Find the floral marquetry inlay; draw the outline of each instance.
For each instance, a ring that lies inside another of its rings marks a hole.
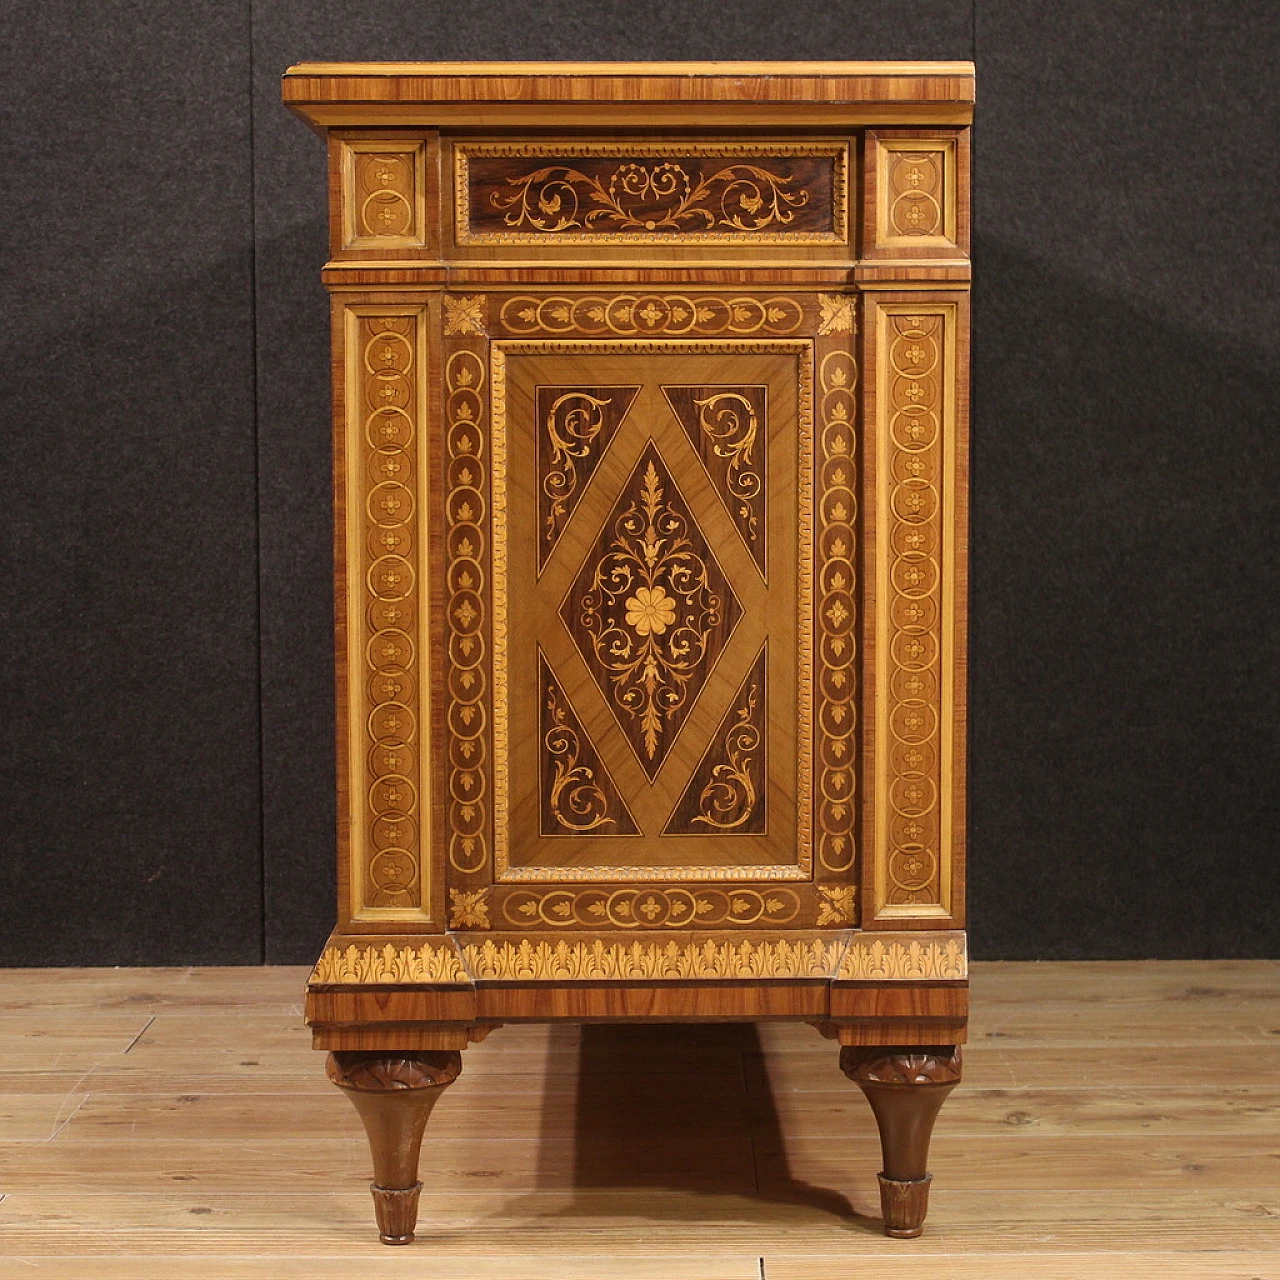
[[[889,165],[889,221],[892,234],[902,236],[934,236],[942,233],[943,221],[944,151],[896,151],[891,154]]]
[[[361,886],[355,908],[406,911],[420,916],[426,900],[423,883],[424,813],[429,811],[420,792],[423,660],[417,641],[421,570],[417,531],[419,458],[419,314],[351,314],[348,318],[360,400],[349,446],[354,455],[348,462],[363,490],[360,531],[348,531],[358,542],[351,553],[363,570],[353,581],[364,589],[351,600],[353,640],[361,645],[361,668],[354,673],[364,688],[352,687],[353,709],[368,726],[363,762],[355,758],[365,818],[352,842],[364,848]]]
[[[590,671],[650,780],[654,777],[743,611],[656,446],[651,442],[643,452],[559,611]]]
[[[878,642],[883,662],[877,714],[877,858],[881,915],[945,916],[949,913],[951,833],[947,796],[951,753],[945,683],[952,604],[946,572],[947,478],[951,375],[949,364],[951,309],[900,306],[879,308],[880,379],[877,412],[884,426],[879,447],[879,489],[884,533],[878,556],[879,602]]]
[[[559,928],[676,929],[763,925],[777,927],[794,924],[803,909],[798,893],[787,886],[775,886],[760,890],[745,887],[645,886],[638,888],[553,889],[548,891],[519,889],[505,896],[502,912],[511,925],[527,927],[541,924]]]
[[[782,146],[723,143],[665,144],[657,151],[639,144],[579,142],[556,144],[459,143],[456,148],[457,234],[460,242],[575,243],[598,241],[657,243],[673,238],[696,243],[730,243],[737,240],[777,243],[843,242],[846,232],[846,148],[840,145],[800,143]]]
[[[422,246],[423,240],[423,166],[424,144],[420,141],[388,141],[382,142],[343,142],[342,147],[342,166],[344,247],[349,249],[402,248]]]
[[[934,134],[925,137],[913,132],[878,131],[868,135],[867,148],[874,172],[869,181],[874,191],[875,214],[868,224],[872,250],[881,250],[889,256],[960,252],[957,179],[959,137]]]
[[[854,564],[857,545],[856,411],[857,364],[845,345],[819,348],[819,496],[817,505],[816,692],[817,753],[815,799],[818,860],[825,872],[844,873],[852,869],[855,859],[854,825],[856,782],[856,580]]]
[[[486,363],[468,348],[450,353],[444,369],[446,473],[445,522],[447,658],[447,725],[452,742],[447,757],[449,860],[456,872],[477,873],[487,865],[490,812],[489,755],[489,616],[486,573],[488,544],[488,434],[485,397]]]
[[[751,335],[782,336],[796,333],[805,321],[805,309],[798,300],[782,295],[724,297],[716,294],[615,294],[604,296],[591,294],[513,295],[502,304],[498,321],[512,336],[555,335],[571,334],[585,336],[738,336]]]

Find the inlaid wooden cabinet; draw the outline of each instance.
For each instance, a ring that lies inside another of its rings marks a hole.
[[[372,1141],[379,1231],[388,1244],[413,1239],[422,1126],[469,1045],[506,1021],[803,1019],[840,1044],[841,1067],[869,1096],[884,1139],[883,1210],[890,1235],[917,1235],[927,1206],[926,1149],[934,1115],[957,1079],[968,1004],[963,910],[969,139],[974,75],[970,64],[302,64],[285,75],[284,100],[328,139],[333,334],[340,879],[339,922],[308,983],[307,1015],[332,1077],[356,1102]]]

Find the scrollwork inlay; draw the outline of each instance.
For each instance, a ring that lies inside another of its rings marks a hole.
[[[542,703],[540,712],[541,750],[539,763],[541,799],[541,833],[545,835],[580,835],[605,830],[614,835],[635,835],[639,830],[597,752],[540,649],[538,659]]]
[[[792,177],[747,162],[727,165],[704,177],[671,160],[653,164],[625,162],[602,180],[567,165],[546,166],[506,182],[515,189],[508,194],[492,193],[491,204],[502,213],[505,227],[551,234],[571,229],[586,231],[728,230],[753,233],[793,223],[797,210],[808,203],[809,192],[796,188]]]
[[[562,617],[647,775],[655,777],[709,670],[741,615],[741,608],[652,440],[641,456],[597,542],[561,606]]]
[[[460,243],[662,243],[675,237],[686,243],[754,243],[797,244],[844,243],[847,237],[847,146],[837,143],[794,142],[784,146],[743,143],[664,142],[652,151],[642,143],[575,142],[562,144],[472,142],[455,145],[456,230]]]

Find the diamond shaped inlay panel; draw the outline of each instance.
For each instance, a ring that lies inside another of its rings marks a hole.
[[[650,781],[655,779],[675,739],[742,614],[742,608],[652,439],[644,450],[560,607],[561,617]]]

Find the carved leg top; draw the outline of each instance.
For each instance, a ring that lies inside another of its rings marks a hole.
[[[375,1050],[339,1050],[329,1054],[326,1063],[326,1072],[329,1079],[340,1088],[365,1091],[402,1090],[443,1087],[453,1082],[461,1072],[461,1053],[456,1050],[427,1050],[396,1054]]]
[[[848,1078],[861,1085],[955,1085],[961,1078],[961,1047],[957,1046],[926,1046],[894,1049],[877,1046],[846,1046],[841,1049],[839,1064],[842,1071]]]

